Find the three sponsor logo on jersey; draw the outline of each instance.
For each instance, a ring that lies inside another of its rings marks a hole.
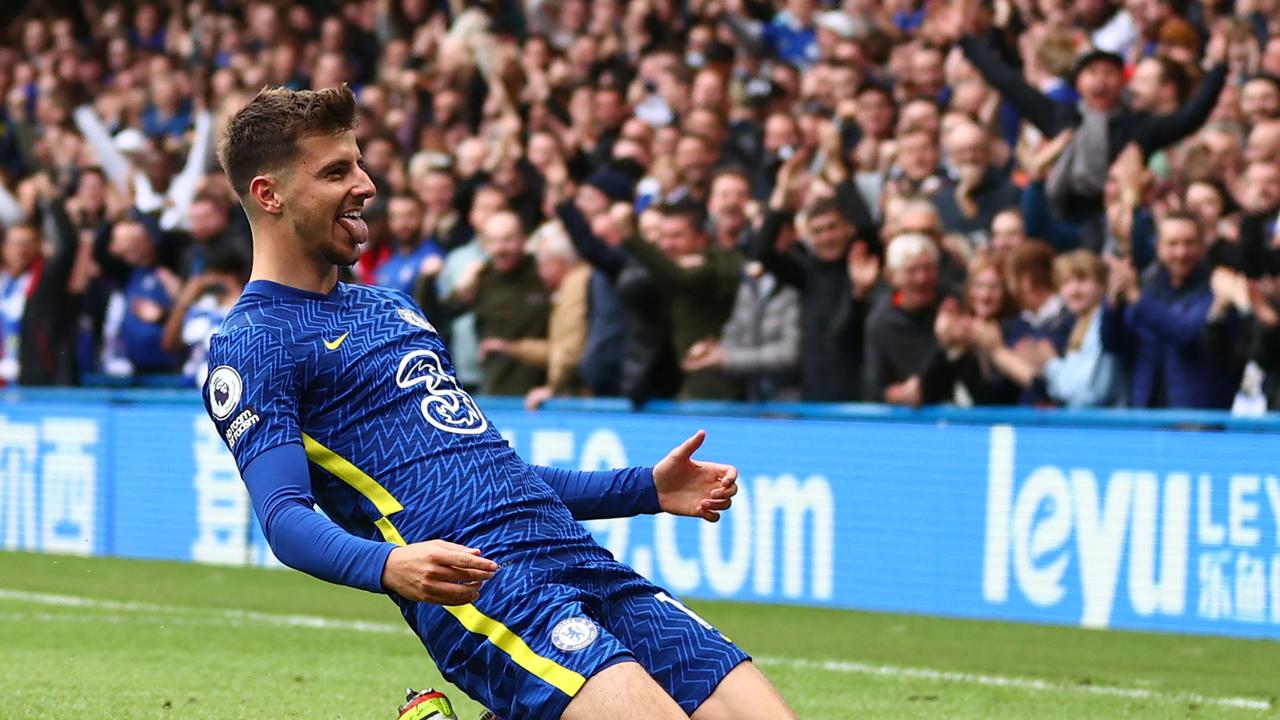
[[[402,389],[422,384],[428,392],[421,405],[422,414],[427,421],[438,429],[461,434],[476,434],[488,429],[487,421],[470,395],[460,388],[455,380],[444,368],[441,359],[434,352],[419,350],[410,353],[400,360],[395,380]],[[240,404],[244,394],[243,379],[233,367],[222,365],[211,371],[207,385],[211,415],[220,423],[228,419]],[[240,438],[261,419],[253,408],[245,407],[225,429],[224,437],[229,448],[233,449]],[[400,319],[412,326],[433,333],[437,332],[433,325],[420,314],[406,308],[396,310]],[[348,331],[332,341],[322,341],[328,350],[335,350],[350,336]]]
[[[212,416],[218,421],[225,421],[239,405],[243,395],[243,382],[238,372],[232,367],[224,365],[215,368],[209,376],[208,385],[208,399]],[[233,448],[246,431],[261,420],[258,413],[251,408],[245,408],[227,427],[223,435],[229,448]]]

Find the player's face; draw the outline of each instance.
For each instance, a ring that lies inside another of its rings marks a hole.
[[[302,138],[298,141],[299,160],[278,188],[282,199],[283,219],[291,225],[295,234],[307,248],[321,255],[333,265],[345,266],[353,264],[359,256],[361,247],[369,238],[369,228],[359,214],[366,200],[373,197],[376,191],[373,183],[363,166],[363,160],[353,132],[348,131],[337,135],[314,135]]]

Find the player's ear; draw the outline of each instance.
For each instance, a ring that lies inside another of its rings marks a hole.
[[[268,214],[277,215],[282,212],[283,203],[278,192],[277,180],[269,175],[259,175],[254,177],[249,186],[249,194],[253,202],[263,211]]]

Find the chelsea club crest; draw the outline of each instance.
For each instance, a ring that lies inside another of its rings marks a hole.
[[[560,621],[552,631],[552,642],[555,647],[566,652],[571,652],[583,649],[592,643],[597,639],[599,631],[597,625],[587,617],[577,616]]]

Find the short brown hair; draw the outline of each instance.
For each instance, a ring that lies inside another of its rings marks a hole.
[[[1017,278],[1025,275],[1030,277],[1037,287],[1054,289],[1054,269],[1055,249],[1045,241],[1030,239],[1011,249],[1005,257],[1005,272],[1007,277]]]
[[[1083,278],[1092,279],[1100,285],[1106,285],[1108,272],[1105,262],[1095,253],[1086,249],[1077,249],[1064,254],[1057,257],[1054,264],[1055,283],[1060,287],[1069,280]]]
[[[242,197],[248,196],[250,183],[255,176],[284,168],[297,155],[297,142],[305,136],[324,134],[336,135],[356,127],[356,101],[351,89],[345,84],[339,87],[316,90],[292,90],[282,87],[265,87],[232,118],[218,147],[218,160],[236,193]]]

